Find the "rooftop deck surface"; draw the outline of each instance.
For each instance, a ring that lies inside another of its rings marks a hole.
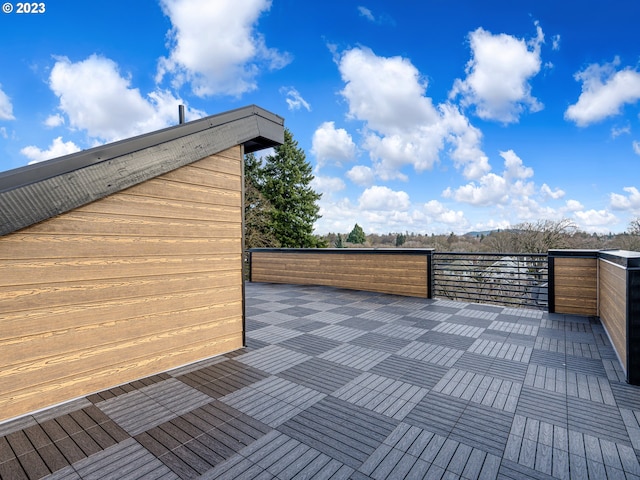
[[[640,388],[627,385],[608,338],[597,319],[494,306],[410,298],[318,287],[260,284],[246,284],[247,348],[119,387],[0,425],[0,479],[170,479],[405,478],[483,478],[640,479]]]

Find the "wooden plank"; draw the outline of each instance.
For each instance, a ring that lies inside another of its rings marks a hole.
[[[599,315],[626,370],[626,361],[627,346],[626,331],[626,273],[624,269],[605,261],[600,261],[600,296]]]
[[[125,215],[106,213],[96,213],[76,210],[66,214],[55,222],[44,222],[31,229],[30,233],[95,235],[116,236],[124,236],[131,235],[147,237],[154,236],[217,238],[238,238],[242,233],[241,222],[222,222],[206,220],[178,219],[144,216]]]
[[[554,267],[555,275],[554,282],[555,312],[562,313],[597,316],[597,260],[589,258],[556,258]]]
[[[68,351],[4,366],[0,373],[0,390],[3,394],[41,383],[52,379],[79,376],[85,371],[101,368],[108,369],[129,359],[155,355],[162,351],[167,351],[182,345],[242,331],[241,307],[238,303],[225,306],[210,306],[177,312],[189,318],[189,323],[173,329],[162,328],[139,337],[129,338],[123,335],[114,334],[109,343],[100,344],[98,339],[92,339],[97,344],[75,345],[67,345]],[[216,321],[212,322],[208,315],[216,315]],[[99,333],[102,329],[96,329],[93,333]],[[171,317],[164,315],[163,321]]]
[[[167,199],[180,202],[185,201],[191,203],[199,203],[207,205],[213,204],[220,205],[241,206],[241,191],[231,189],[231,184],[223,188],[188,184],[179,182],[169,181],[162,179],[154,179],[122,192],[114,197],[120,198],[123,194],[149,197],[162,200]],[[90,207],[91,203],[86,207],[81,207],[82,211]]]
[[[229,239],[150,237],[141,238],[130,236],[90,236],[68,235],[32,235],[22,232],[8,235],[1,240],[0,247],[0,260],[9,259],[41,259],[68,258],[72,251],[75,258],[141,257],[154,255],[168,257],[179,255],[218,254],[241,253],[241,239]]]
[[[9,312],[4,316],[0,333],[0,339],[5,340],[43,334],[50,332],[76,328],[94,328],[98,325],[125,319],[143,318],[149,315],[171,314],[175,312],[195,308],[214,307],[241,298],[241,286],[235,282],[226,288],[215,288],[186,292],[175,292],[166,294],[120,299],[90,304],[68,305],[51,308],[45,308],[23,312]],[[10,361],[0,350],[0,366]]]
[[[161,181],[174,182],[178,182],[193,185],[200,185],[204,187],[210,187],[235,191],[241,191],[242,179],[240,172],[228,173],[217,171],[212,168],[203,168],[203,165],[199,164],[182,168],[166,174],[151,181],[154,182]],[[141,187],[147,183],[140,184]]]
[[[239,270],[241,262],[241,254],[221,254],[162,257],[151,256],[143,257],[101,258],[76,258],[71,256],[67,258],[57,259],[39,259],[35,261],[30,258],[14,260],[3,260],[0,264],[0,277],[3,285],[25,285],[54,283],[62,281],[73,282],[99,279],[130,278],[142,276],[169,275],[215,271],[218,266],[223,270],[228,270],[230,265]]]
[[[172,293],[202,290],[208,290],[216,286],[224,287],[241,281],[239,265],[228,264],[226,270],[222,268],[216,272],[210,272],[191,274],[168,275],[113,279],[72,282],[56,282],[24,286],[0,286],[0,310],[5,313],[54,308],[67,305],[90,305],[99,299],[100,303],[112,301],[119,301],[123,299],[145,297],[151,295],[163,295]]]

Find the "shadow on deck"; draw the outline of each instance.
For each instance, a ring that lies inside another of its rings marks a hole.
[[[618,360],[598,319],[550,314],[538,311],[313,287],[265,284],[246,284],[247,348],[129,384],[0,425],[0,479],[104,479],[245,478],[249,479],[322,478],[640,478],[640,388],[626,384]]]

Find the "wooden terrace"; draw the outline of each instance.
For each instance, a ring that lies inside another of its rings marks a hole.
[[[640,387],[629,385],[602,325],[596,317],[554,314],[540,311],[337,289],[333,287],[247,283],[246,287],[246,348],[131,383],[0,424],[0,479],[209,479],[366,478],[534,479],[640,478]]]

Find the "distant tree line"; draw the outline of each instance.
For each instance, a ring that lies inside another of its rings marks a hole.
[[[478,252],[513,253],[545,253],[550,249],[618,249],[640,251],[640,217],[631,221],[626,232],[619,234],[598,234],[581,231],[571,219],[551,220],[542,220],[518,224],[509,229],[459,235],[452,232],[447,234],[427,234],[390,232],[386,234],[366,234],[364,242],[351,243],[347,240],[351,234],[331,233],[324,236],[327,244],[346,248],[350,247],[405,248],[433,248],[442,252],[465,252],[474,253]]]

